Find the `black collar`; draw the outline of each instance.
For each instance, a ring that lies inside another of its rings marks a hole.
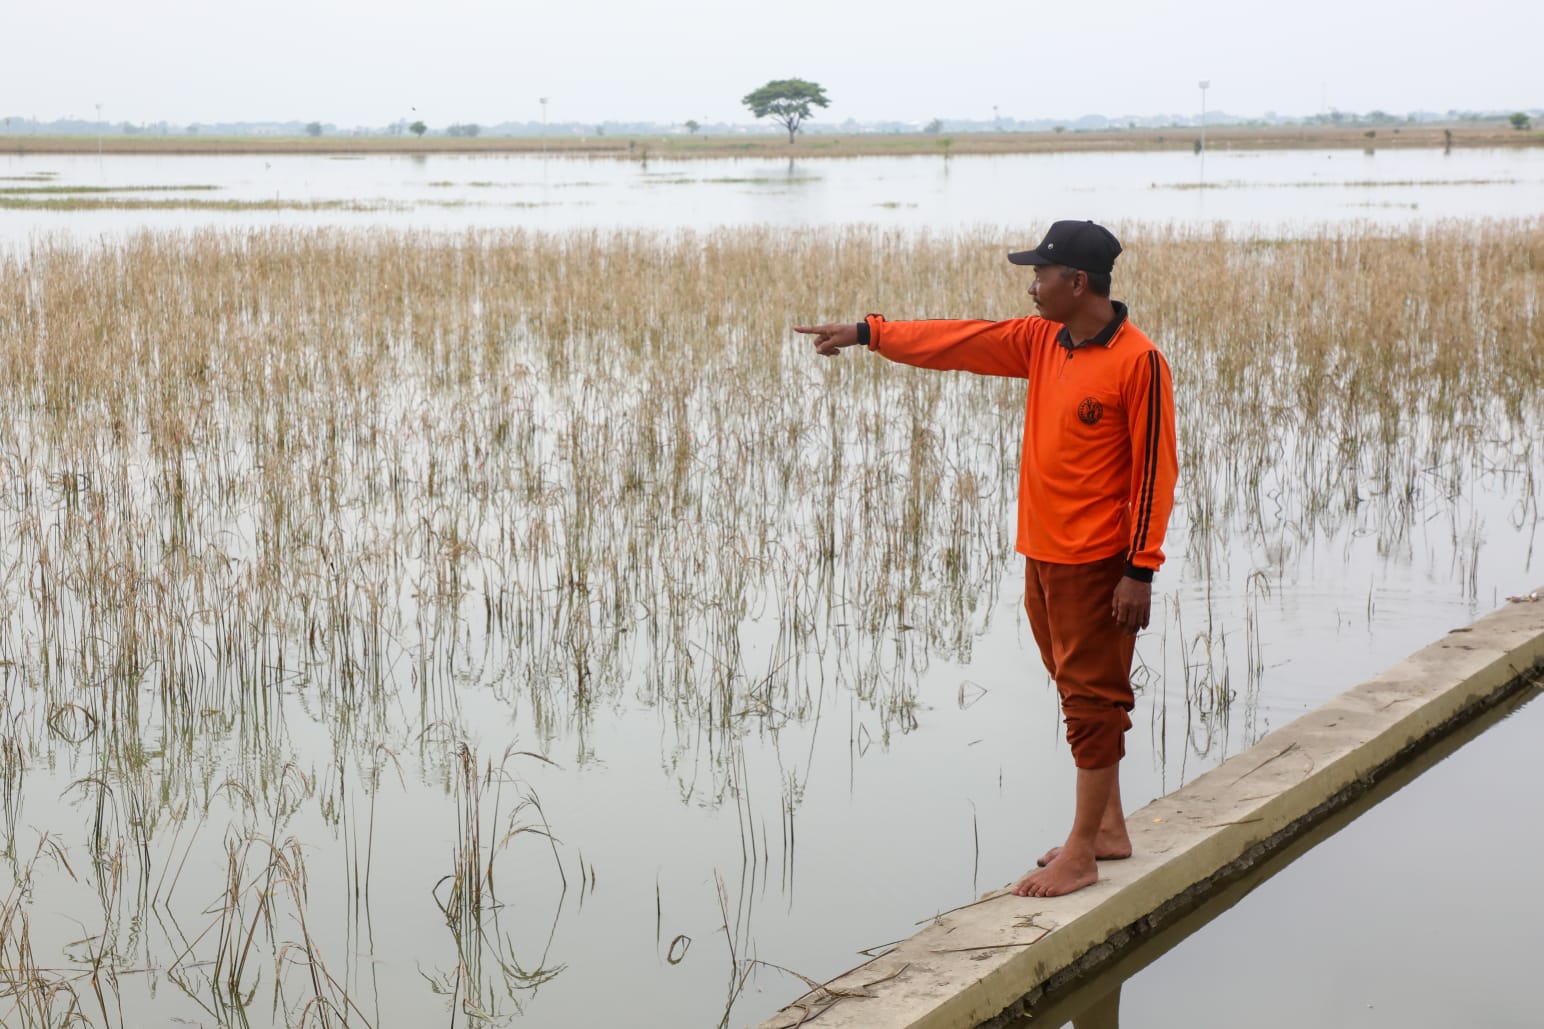
[[[1111,301],[1115,316],[1099,333],[1084,341],[1075,343],[1072,339],[1069,331],[1065,325],[1060,328],[1056,336],[1056,343],[1069,351],[1095,345],[1107,346],[1127,319],[1127,305],[1120,301]]]

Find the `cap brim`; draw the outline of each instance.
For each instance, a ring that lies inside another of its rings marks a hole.
[[[1040,253],[1037,249],[1017,252],[1009,252],[1008,257],[1009,262],[1016,265],[1029,266],[1040,266],[1054,264],[1055,262]]]

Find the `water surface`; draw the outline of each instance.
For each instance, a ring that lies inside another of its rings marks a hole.
[[[1073,779],[1055,701],[1020,612],[1020,571],[1011,561],[980,595],[968,647],[930,649],[899,628],[887,659],[915,689],[915,704],[886,711],[833,675],[811,681],[812,711],[798,717],[737,717],[729,728],[682,717],[637,689],[557,720],[500,671],[506,655],[491,647],[427,683],[406,666],[368,789],[361,792],[357,742],[374,728],[350,724],[328,684],[278,678],[263,692],[266,726],[206,723],[166,737],[166,759],[219,763],[261,748],[249,767],[301,769],[326,803],[305,804],[283,824],[310,854],[312,917],[341,976],[375,1024],[426,1024],[447,1018],[459,955],[434,896],[456,840],[455,765],[431,744],[445,721],[463,725],[484,762],[511,748],[541,750],[555,765],[515,758],[509,768],[537,791],[560,847],[533,833],[516,840],[492,944],[507,973],[496,1021],[545,1025],[752,1023],[805,988],[787,969],[820,981],[862,960],[859,951],[912,933],[916,920],[1013,879],[1070,821]],[[218,189],[119,196],[277,205],[248,209],[0,210],[0,240],[21,251],[38,233],[112,242],[139,230],[313,225],[457,232],[507,225],[550,231],[868,224],[944,234],[978,224],[1038,227],[1056,217],[1211,225],[1235,235],[1315,235],[1355,222],[1397,227],[1540,212],[1544,150],[1508,151],[1313,152],[1176,154],[670,162],[487,157],[0,157],[0,177],[43,176],[53,186],[214,185]],[[1314,523],[1284,499],[1266,526],[1229,523],[1220,538],[1199,523],[1182,487],[1153,628],[1139,643],[1141,690],[1123,776],[1129,809],[1165,793],[1442,633],[1538,585],[1537,455],[1500,460],[1480,449],[1454,497],[1449,469],[1425,469],[1406,521],[1391,533],[1370,503]],[[88,787],[102,757],[68,731],[40,729],[46,745],[6,801],[14,847],[25,853],[43,827],[82,849],[96,823]],[[55,871],[35,910],[38,945],[82,961],[76,941],[109,910],[133,908]],[[145,896],[217,894],[220,869],[176,866],[200,832],[219,837],[232,790],[199,800],[213,816],[177,829]],[[205,927],[151,921],[126,936],[156,967]],[[1473,911],[1503,910],[1520,852],[1497,857],[1507,871],[1469,884]],[[1353,879],[1336,864],[1303,864],[1314,893],[1340,897]],[[196,1019],[210,1016],[163,984],[145,1009]],[[745,667],[775,668],[779,644],[748,629]],[[0,670],[11,711],[27,709],[29,689],[8,661]],[[1528,432],[1500,418],[1484,432],[1514,444]],[[1320,939],[1346,938],[1334,909],[1324,911]],[[1002,497],[997,517],[1011,525],[1012,497]]]
[[[0,210],[0,239],[15,243],[36,232],[62,232],[87,238],[150,227],[184,229],[204,226],[323,225],[451,230],[516,226],[555,231],[579,228],[707,229],[726,225],[822,225],[859,223],[947,232],[969,225],[1022,225],[1031,233],[1057,217],[1088,216],[1104,221],[1218,223],[1234,234],[1302,234],[1336,221],[1405,226],[1453,218],[1510,217],[1539,211],[1544,191],[1544,147],[1503,150],[1218,151],[1202,156],[1174,152],[776,160],[740,159],[677,161],[464,155],[329,157],[290,155],[172,156],[0,156],[0,186],[215,186],[215,190],[116,195],[128,201],[279,204],[280,208],[230,211],[188,209],[64,211]],[[47,176],[47,182],[23,181],[23,176]]]

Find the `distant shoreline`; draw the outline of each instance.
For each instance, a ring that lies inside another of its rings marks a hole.
[[[781,133],[760,135],[700,135],[431,137],[420,139],[386,136],[259,137],[251,136],[58,136],[0,135],[0,154],[33,155],[102,154],[127,155],[309,154],[321,155],[510,154],[641,160],[654,159],[993,155],[1074,152],[1194,152],[1201,136],[1197,126],[1123,131],[926,134],[808,134],[790,146]],[[1519,131],[1506,126],[1432,126],[1424,124],[1370,128],[1323,126],[1215,127],[1206,129],[1207,151],[1305,149],[1513,148],[1544,145],[1544,130]]]

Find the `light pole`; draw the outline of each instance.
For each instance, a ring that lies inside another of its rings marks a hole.
[[[547,121],[547,107],[550,97],[539,97],[542,113],[542,128],[541,132],[542,146],[542,151],[545,155],[546,149],[546,144],[545,140]]]
[[[97,120],[98,149],[99,159],[102,155],[102,104],[99,102],[95,104]]]
[[[1200,141],[1201,147],[1201,151],[1205,152],[1206,118],[1206,92],[1210,84],[1209,80],[1200,80],[1199,85],[1201,93],[1201,136]]]

